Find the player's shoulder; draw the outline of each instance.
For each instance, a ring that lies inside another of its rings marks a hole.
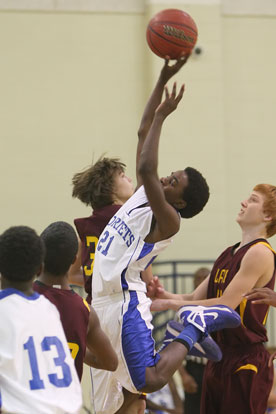
[[[6,289],[0,290],[0,300],[2,303],[6,301],[12,300],[25,301],[23,302],[30,301],[32,302],[36,300],[40,297],[39,293],[35,292],[34,292],[30,295],[26,295],[26,294],[16,289],[12,288],[8,288]]]
[[[86,313],[87,311],[90,312],[90,307],[88,303],[84,298],[74,291],[70,290],[72,291],[67,291],[71,293],[72,293],[72,297],[70,299],[72,306],[72,307],[74,306],[79,308]]]
[[[248,253],[255,254],[266,255],[271,256],[271,254],[272,254],[276,255],[276,252],[269,243],[265,240],[259,240],[261,241],[256,241],[256,243],[252,244],[252,245],[248,251]]]
[[[259,265],[268,261],[274,260],[276,254],[272,247],[271,248],[270,244],[265,241],[257,241],[256,243],[252,244],[245,254],[244,259],[248,261],[249,260],[254,264]]]
[[[134,193],[125,203],[121,208],[120,210],[123,214],[123,212],[127,212],[127,214],[129,214],[134,211],[139,207],[145,206],[148,202],[148,201],[144,187],[145,186],[140,186]]]

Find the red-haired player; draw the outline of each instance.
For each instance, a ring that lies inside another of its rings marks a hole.
[[[233,400],[235,404],[235,409],[238,413],[263,414],[267,406],[267,402],[273,379],[273,367],[268,365],[270,356],[263,344],[267,339],[265,325],[267,317],[269,301],[263,301],[258,307],[246,299],[245,294],[253,288],[264,288],[263,292],[267,292],[274,287],[275,280],[276,254],[266,239],[276,234],[276,187],[268,184],[260,184],[255,186],[250,196],[243,201],[237,219],[242,231],[241,242],[229,247],[218,257],[208,278],[190,295],[177,295],[168,293],[157,287],[157,296],[164,299],[154,302],[155,310],[168,308],[177,309],[181,306],[189,304],[206,306],[227,305],[237,310],[241,317],[241,326],[230,330],[226,329],[215,333],[214,337],[223,352],[223,358],[221,362],[208,362],[205,372],[202,397],[201,414],[213,414],[217,413],[230,414],[233,410]],[[159,282],[155,279],[151,288],[156,289],[154,284]],[[253,293],[247,298],[254,298]]]

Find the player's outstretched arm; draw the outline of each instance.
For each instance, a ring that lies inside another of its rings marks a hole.
[[[240,268],[221,296],[214,298],[202,300],[195,298],[191,301],[179,300],[179,298],[158,299],[152,302],[152,310],[157,311],[169,309],[177,310],[180,307],[186,305],[199,305],[206,306],[225,305],[235,309],[239,306],[245,295],[245,292],[250,292],[254,287],[259,288],[266,285],[271,278],[272,270],[274,267],[274,255],[268,248],[260,244],[256,244],[247,251],[242,260]],[[205,283],[205,279],[199,287]]]
[[[148,134],[144,143],[140,157],[138,168],[138,172],[143,184],[156,221],[154,229],[145,240],[147,242],[154,242],[165,239],[177,233],[180,226],[180,220],[175,208],[166,201],[163,189],[159,179],[157,171],[158,163],[158,153],[159,143],[162,126],[165,120],[177,107],[183,96],[184,90],[184,85],[182,85],[178,94],[176,91],[176,83],[174,83],[171,94],[165,86],[165,99],[157,108]]]
[[[118,365],[118,359],[109,339],[100,327],[100,323],[97,315],[93,308],[91,308],[87,336],[87,343],[88,351],[85,356],[84,362],[89,365],[95,368],[102,369],[110,371],[115,371]]]
[[[207,298],[207,294],[209,279],[210,276],[206,277],[202,282],[192,293],[186,294],[178,294],[172,293],[164,289],[164,287],[159,280],[158,276],[153,276],[152,280],[147,284],[147,295],[151,300],[160,299],[176,299],[180,301],[202,300]]]
[[[153,91],[146,105],[142,118],[138,131],[138,141],[136,159],[136,169],[137,187],[141,186],[142,184],[141,178],[138,172],[138,166],[140,158],[141,151],[145,140],[148,133],[154,117],[155,112],[157,108],[160,104],[162,99],[162,95],[166,84],[182,67],[187,61],[189,57],[184,55],[177,60],[175,64],[169,66],[170,57],[166,56],[165,62]]]

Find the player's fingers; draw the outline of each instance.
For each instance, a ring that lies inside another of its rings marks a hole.
[[[183,96],[185,89],[185,85],[184,83],[181,87],[181,88],[178,95],[176,99],[177,104],[179,103]]]
[[[269,367],[272,366],[273,360],[274,360],[276,356],[276,352],[275,352],[270,356],[268,364]]]
[[[190,56],[190,53],[186,54],[185,53],[184,51],[181,55],[179,61],[180,59],[181,66],[179,67],[181,67],[186,63]]]
[[[256,291],[252,291],[244,295],[247,300],[259,299],[267,297],[265,296],[267,295],[263,292]]]
[[[169,99],[169,92],[167,87],[166,85],[164,89],[165,91],[165,95],[166,99]]]
[[[163,66],[167,67],[169,65],[170,57],[171,56],[167,55],[165,57],[165,65]]]
[[[186,54],[185,57],[185,64],[187,62],[191,55],[191,52],[190,52]]]
[[[257,299],[259,300],[254,300],[250,303],[258,305],[259,304],[265,304],[269,305],[269,300],[267,299]]]
[[[186,56],[184,52],[182,52],[180,56],[177,60],[174,66],[177,70],[183,66],[186,61]]]
[[[172,90],[172,95],[171,93],[172,98],[175,98],[176,94],[176,85],[177,87],[176,82],[174,82]]]

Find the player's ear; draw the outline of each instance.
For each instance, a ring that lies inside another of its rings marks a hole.
[[[44,268],[44,264],[41,264],[37,273],[36,276],[39,276],[42,272]]]
[[[73,260],[71,264],[71,265],[75,264],[78,258],[78,255],[76,255]]]
[[[187,206],[187,202],[183,200],[180,200],[174,203],[174,207],[179,210],[185,208]]]
[[[272,220],[272,216],[268,214],[265,214],[264,221],[266,221],[267,222]]]

